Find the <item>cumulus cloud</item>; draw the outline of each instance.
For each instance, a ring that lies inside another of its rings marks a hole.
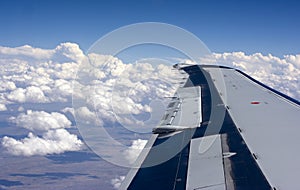
[[[151,106],[151,102],[158,99],[161,101],[167,101],[164,97],[172,96],[179,85],[178,80],[179,79],[178,72],[173,70],[171,65],[164,65],[159,63],[153,64],[148,63],[143,59],[143,63],[125,64],[117,58],[111,56],[91,54],[89,55],[91,62],[81,65],[79,69],[77,81],[73,85],[74,89],[73,102],[85,102],[87,107],[91,110],[95,111],[100,119],[101,120],[117,121],[123,125],[133,126],[143,126],[144,122],[150,117],[146,115],[150,115],[152,110]],[[81,103],[77,108],[84,107]]]
[[[64,129],[59,129],[55,130],[50,130],[44,133],[42,137],[35,136],[31,131],[26,138],[19,140],[9,137],[5,136],[2,140],[2,146],[8,150],[8,152],[14,155],[18,155],[29,156],[38,155],[57,154],[62,153],[66,151],[75,151],[80,150],[83,144],[77,137],[76,135],[70,133]]]
[[[90,125],[94,125],[98,126],[103,124],[102,120],[98,120],[100,119],[97,117],[96,113],[91,111],[86,107],[81,107],[77,109],[75,109],[75,115],[77,119],[77,121],[80,121],[85,123],[86,124]]]
[[[37,111],[27,110],[27,114],[23,113],[20,114],[16,117],[11,117],[10,120],[14,122],[19,126],[27,129],[33,131],[47,131],[51,129],[69,128],[71,127],[71,123],[67,118],[66,116],[60,113],[56,112],[48,113],[44,111]]]
[[[74,117],[74,109],[70,107],[66,107],[60,111],[64,112],[62,113],[71,113]]]
[[[92,66],[88,66],[80,68],[82,81],[87,83],[79,85],[75,94],[85,101],[90,108],[94,108],[100,118],[109,118],[113,121],[115,116],[117,121],[124,125],[131,127],[138,126],[143,127],[147,117],[146,113],[152,114],[151,102],[157,98],[172,96],[177,88],[176,83],[180,82],[179,78],[181,77],[178,72],[174,72],[166,65],[156,64],[158,65],[152,65],[146,62],[133,64],[124,64],[122,61],[110,56],[92,54]],[[231,53],[213,54],[205,60],[201,60],[201,63],[211,63],[229,66],[240,69],[258,80],[272,87],[297,99],[300,99],[299,82],[300,71],[296,63],[300,59],[296,56],[287,56],[280,58],[270,55],[263,55],[259,53],[248,55],[242,52],[235,52]],[[109,114],[112,111],[114,115]]]
[[[18,88],[12,91],[8,94],[7,95],[8,100],[21,103],[27,102],[34,103],[44,103],[48,102],[48,98],[45,97],[44,92],[38,87],[34,86],[30,86],[25,89],[21,88]]]
[[[68,58],[74,60],[80,59],[83,55],[83,54],[78,45],[77,44],[66,42],[68,43],[62,43],[59,45],[54,49],[47,49],[35,48],[31,46],[27,45],[26,45],[19,47],[14,48],[6,47],[1,47],[0,45],[0,55],[4,58],[11,58],[11,57],[24,59],[26,58],[42,60],[54,58],[57,59]]]
[[[6,103],[37,103],[60,102],[66,102],[71,99],[72,89],[72,81],[76,74],[79,63],[83,60],[85,56],[77,44],[71,43],[62,43],[54,49],[45,49],[35,48],[27,45],[25,46],[15,48],[3,47],[0,46],[0,92],[6,101]]]
[[[134,140],[133,139],[132,144],[124,153],[125,158],[130,162],[128,163],[134,163],[145,146],[147,142],[147,140],[137,139],[138,140]]]
[[[145,146],[147,142],[147,140],[137,139],[138,140],[133,140],[131,145],[124,153],[125,158],[131,163],[134,163],[141,152]],[[115,189],[119,189],[119,188],[124,180],[125,178],[125,176],[119,176],[111,180],[111,183]]]
[[[10,81],[3,81],[0,85],[0,92],[11,90],[12,90],[16,89],[16,86],[14,82]]]
[[[14,48],[6,47],[0,47],[0,55],[7,56],[12,56],[20,58],[28,57],[38,59],[48,59],[53,55],[54,51],[52,50],[47,50],[39,48],[34,48],[28,45],[24,45],[24,46]]]
[[[63,43],[52,49],[45,49],[35,48],[28,45],[16,48],[0,47],[0,110],[7,110],[7,104],[24,103],[44,103],[71,102],[72,94],[75,101],[75,114],[77,118],[92,125],[105,125],[105,121],[118,122],[123,125],[144,127],[145,123],[153,111],[152,102],[156,100],[169,101],[163,98],[172,96],[181,82],[182,76],[177,70],[172,70],[171,66],[158,63],[153,64],[153,60],[126,64],[119,59],[110,55],[102,55],[94,54],[84,55],[78,45],[73,43]],[[202,59],[200,63],[220,64],[237,68],[268,85],[295,98],[300,100],[300,88],[299,84],[300,68],[300,55],[286,55],[281,58],[271,55],[263,55],[259,53],[248,55],[242,52],[233,52],[231,53],[214,53],[209,57]],[[43,131],[43,136],[28,136],[27,139],[41,139],[46,140],[44,135],[49,131],[53,131],[70,127],[71,125],[62,114],[30,111],[11,119],[19,126],[32,131]],[[73,112],[70,108],[62,110],[62,112]],[[16,141],[22,143],[22,139]],[[20,108],[20,112],[25,110]],[[77,71],[79,71],[76,79]]]
[[[6,111],[7,109],[6,105],[4,104],[0,104],[0,111]]]
[[[25,102],[26,98],[25,94],[26,90],[21,88],[19,88],[11,92],[6,96],[8,99],[9,100],[19,102]]]
[[[31,131],[26,138],[21,139],[17,139],[10,137],[6,136],[2,138],[1,143],[4,148],[10,153],[14,155],[22,155],[27,156],[38,155],[57,154],[62,153],[66,151],[73,151],[80,150],[83,145],[82,141],[75,135],[68,132],[65,128],[71,128],[71,122],[62,114],[55,112],[49,113],[42,111],[36,111],[28,110],[27,113],[21,113],[16,117],[12,117],[9,119],[17,124],[17,126],[25,128]],[[35,135],[34,132],[38,133],[42,132],[42,136]]]
[[[118,188],[122,185],[121,184],[125,178],[125,176],[120,176],[118,177],[117,177],[111,180],[111,183],[115,189],[120,189]]]
[[[69,60],[73,60],[77,61],[83,59],[84,55],[78,44],[67,42],[66,43],[62,43],[58,46],[55,48],[54,53],[55,51],[53,59],[57,59],[61,60],[63,56]]]
[[[145,60],[141,63],[131,64],[125,64],[118,58],[108,55],[102,55],[94,54],[84,55],[82,51],[77,44],[71,43],[63,43],[52,49],[45,49],[35,48],[28,45],[16,48],[0,47],[0,92],[2,92],[2,103],[23,103],[27,102],[36,103],[59,102],[66,102],[70,101],[73,91],[72,82],[79,68],[82,75],[85,73],[88,80],[81,84],[89,92],[94,91],[89,96],[84,98],[89,105],[94,104],[98,112],[105,112],[111,103],[106,100],[114,97],[114,108],[117,112],[129,114],[138,114],[146,112],[151,112],[147,98],[171,96],[177,88],[173,82],[174,77],[178,77],[178,73],[171,72],[170,68],[162,64],[149,64],[153,62]],[[300,55],[287,55],[282,58],[270,55],[263,55],[259,53],[248,55],[242,52],[235,52],[231,53],[215,53],[209,58],[205,60],[201,60],[202,64],[208,62],[236,67],[267,84],[295,98],[299,99],[299,85],[298,80],[300,65]],[[92,66],[88,67],[80,67],[81,62],[82,63],[90,59]]]
[[[25,110],[23,106],[19,106],[17,110],[17,111],[22,112]]]
[[[213,53],[211,56],[201,60],[200,62],[203,63],[223,65],[239,69],[256,79],[275,89],[288,95],[299,100],[300,100],[300,85],[299,81],[300,73],[300,55],[286,55],[282,58],[277,57],[270,54],[264,55],[260,53],[256,53],[251,55],[247,55],[243,52],[234,52],[232,53]]]

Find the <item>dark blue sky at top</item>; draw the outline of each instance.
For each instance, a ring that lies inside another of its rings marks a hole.
[[[259,52],[266,54],[270,53],[279,56],[286,54],[300,54],[300,1],[279,1],[275,0],[263,1],[204,0],[192,1],[153,0],[147,1],[143,0],[129,1],[95,1],[89,0],[85,1],[49,0],[33,1],[35,0],[1,0],[0,5],[0,46],[5,46],[14,47],[28,44],[36,47],[47,48],[53,48],[61,42],[74,42],[79,44],[81,48],[85,51],[98,39],[109,32],[123,26],[139,22],[163,22],[179,26],[193,33],[201,39],[209,48],[212,52],[222,52],[243,51],[249,54]]]

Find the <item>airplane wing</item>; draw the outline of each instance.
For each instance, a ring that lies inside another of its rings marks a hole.
[[[136,167],[132,168],[121,185],[120,189],[183,190],[241,189],[298,189],[300,185],[299,181],[300,171],[300,155],[299,151],[300,139],[300,103],[293,99],[257,81],[239,70],[221,66],[205,66],[193,65],[184,67],[178,69],[187,73],[189,76],[184,86],[179,88],[172,99],[158,127],[153,130],[153,134],[138,159]]]

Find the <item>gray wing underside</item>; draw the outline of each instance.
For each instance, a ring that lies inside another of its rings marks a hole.
[[[298,152],[300,128],[300,109],[299,102],[266,86],[240,71],[230,68],[218,66],[204,66],[194,65],[179,69],[186,72],[189,76],[184,86],[178,89],[171,101],[158,127],[153,130],[153,134],[137,161],[137,167],[130,170],[119,189],[200,189],[204,190],[221,189],[299,189],[298,179],[300,175],[300,153]]]

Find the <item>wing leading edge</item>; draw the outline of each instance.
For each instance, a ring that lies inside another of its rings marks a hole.
[[[204,66],[195,65],[179,68],[190,75],[184,86],[178,89],[158,127],[153,130],[153,135],[138,159],[136,168],[132,168],[119,189],[181,189],[201,189],[205,190],[216,189],[292,189],[299,188],[297,178],[300,174],[300,153],[296,152],[300,141],[299,135],[300,131],[300,106],[299,102],[268,87],[240,71],[231,68],[219,66]]]

